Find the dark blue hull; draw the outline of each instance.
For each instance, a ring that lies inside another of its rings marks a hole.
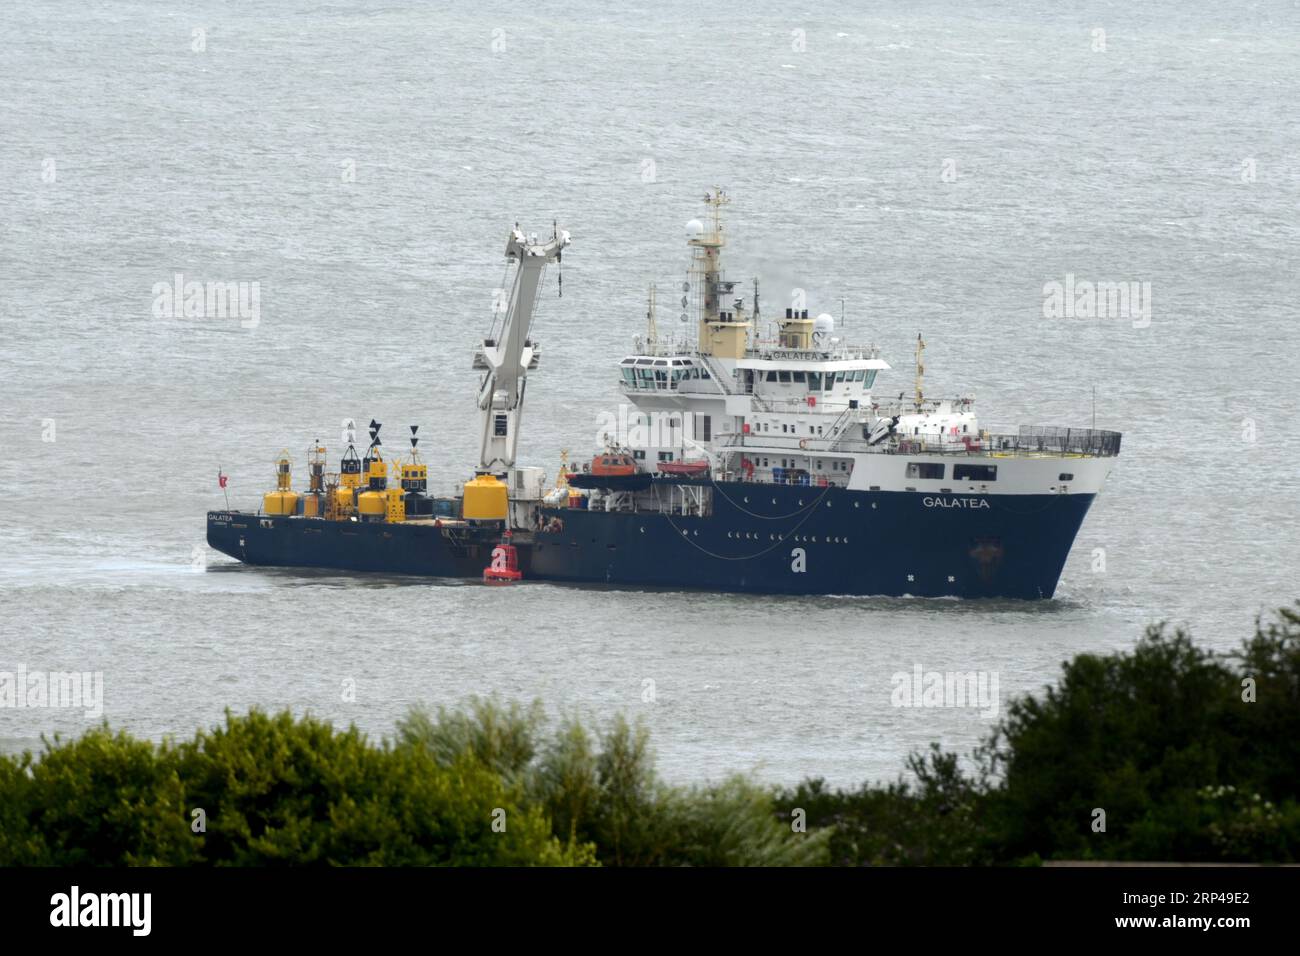
[[[264,566],[330,568],[340,570],[443,577],[480,577],[501,534],[494,530],[472,531],[464,529],[449,531],[426,524],[365,523],[266,516],[241,512],[209,512],[207,518],[207,541],[210,546],[245,563]]]
[[[1036,599],[1052,597],[1075,536],[1093,500],[1093,495],[928,495],[911,492],[869,492],[799,487],[732,484],[716,486],[711,517],[548,510],[545,514],[563,522],[563,530],[538,534],[530,558],[531,578],[768,593],[985,597]]]
[[[702,482],[712,490],[712,513],[707,516],[543,508],[541,530],[515,535],[524,579],[784,594],[898,595],[1036,599],[1052,597],[1075,536],[1092,502],[1093,495],[930,495],[914,492],[870,492],[818,487]],[[247,563],[455,577],[480,577],[500,536],[495,531],[451,532],[428,525],[362,524],[209,512],[208,540],[212,546]]]

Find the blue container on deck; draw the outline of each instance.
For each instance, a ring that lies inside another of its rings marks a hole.
[[[775,467],[772,470],[773,480],[778,483],[784,482],[785,468]]]

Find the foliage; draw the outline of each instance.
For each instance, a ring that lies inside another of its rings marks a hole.
[[[768,790],[741,775],[707,785],[672,787],[657,779],[647,729],[620,717],[595,731],[569,716],[550,728],[541,707],[474,699],[466,710],[414,711],[398,725],[395,740],[372,744],[354,726],[341,731],[313,718],[253,711],[179,744],[142,741],[104,726],[71,741],[47,740],[43,754],[0,757],[0,865],[638,865],[642,866],[1031,864],[1047,859],[1300,862],[1300,612],[1285,607],[1232,654],[1198,647],[1184,631],[1153,626],[1128,653],[1079,656],[1064,664],[1059,684],[1011,702],[996,729],[975,753],[970,771],[937,745],[908,759],[909,774],[892,783],[834,791],[815,778],[785,790]]]
[[[1064,664],[1059,684],[1012,702],[996,730],[974,754],[975,772],[964,774],[954,756],[933,748],[928,756],[911,758],[912,781],[831,792],[818,780],[779,794],[779,807],[805,806],[812,824],[832,829],[831,856],[836,864],[1020,864],[1052,859],[1297,862],[1300,852],[1300,613],[1284,607],[1236,652],[1221,654],[1196,646],[1185,631],[1151,626],[1132,651],[1104,656],[1084,654]]]
[[[715,785],[676,789],[663,784],[655,775],[648,731],[642,724],[631,725],[621,716],[593,736],[574,718],[563,719],[555,732],[535,747],[511,747],[508,752],[531,759],[509,761],[508,771],[550,821],[557,840],[594,846],[597,860],[605,865],[680,866],[813,865],[825,862],[828,834],[801,833],[774,818],[771,793],[740,776]],[[440,711],[437,719],[424,718],[403,722],[400,736],[404,746],[421,747],[445,760],[470,759],[501,768],[500,748],[484,746],[490,728],[505,726],[537,732],[542,723],[535,709],[525,718],[516,708],[504,709],[494,702],[475,700],[471,706],[471,716]]]
[[[340,732],[315,719],[251,712],[179,746],[157,746],[100,728],[67,745],[55,739],[38,762],[28,756],[0,761],[0,805],[5,807],[0,845],[0,865],[452,865],[583,864],[593,861],[589,848],[556,841],[541,810],[521,805],[516,791],[483,765],[469,760],[442,765],[420,749],[371,746],[354,727]]]

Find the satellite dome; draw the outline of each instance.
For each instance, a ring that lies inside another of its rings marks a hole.
[[[686,231],[688,239],[693,239],[698,238],[704,233],[704,225],[699,219],[692,219],[686,223]]]

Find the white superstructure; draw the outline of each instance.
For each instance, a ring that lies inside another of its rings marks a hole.
[[[652,289],[648,333],[620,363],[621,388],[636,410],[610,443],[626,446],[647,472],[667,471],[684,463],[708,461],[714,479],[840,487],[868,491],[910,491],[939,494],[1096,494],[1110,471],[1119,436],[1087,429],[1022,428],[1012,431],[981,428],[972,398],[931,399],[923,392],[923,342],[918,335],[913,387],[884,401],[875,394],[877,374],[890,369],[875,346],[850,344],[838,333],[832,316],[788,308],[771,321],[761,314],[757,282],[748,298],[723,276],[719,257],[725,241],[720,212],[728,197],[720,190],[705,196],[711,212],[707,226],[694,219],[687,227],[692,264],[681,295],[683,326],[694,312],[694,337],[674,341],[659,335]]]

